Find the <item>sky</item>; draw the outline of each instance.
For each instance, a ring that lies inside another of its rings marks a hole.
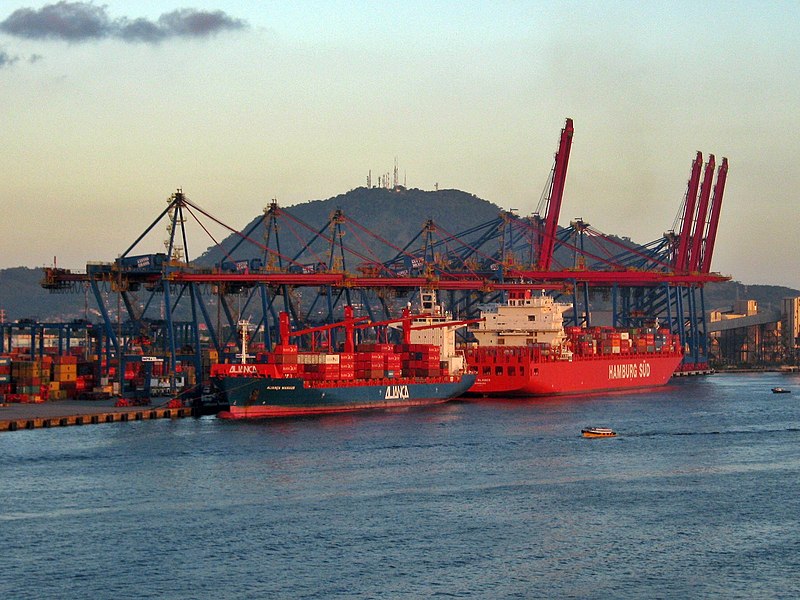
[[[89,262],[114,260],[152,223],[176,188],[223,222],[241,229],[274,198],[284,207],[344,193],[398,166],[402,182],[419,189],[456,188],[525,215],[537,209],[566,118],[573,118],[575,132],[559,224],[580,216],[601,232],[627,236],[642,244],[657,239],[676,225],[696,151],[729,159],[729,169],[712,269],[747,284],[800,285],[797,195],[800,187],[800,5],[794,1],[441,1],[365,2],[354,1],[234,2],[221,0],[58,2],[0,0],[0,211],[0,268],[53,265],[80,270]],[[192,258],[212,243],[206,238],[189,250]],[[158,239],[141,253],[164,251]]]

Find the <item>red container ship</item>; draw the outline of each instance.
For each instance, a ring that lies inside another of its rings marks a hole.
[[[467,363],[476,373],[476,381],[468,391],[470,395],[495,396],[537,396],[594,392],[652,387],[666,384],[683,357],[679,339],[668,330],[656,327],[624,330],[607,327],[563,327],[563,315],[572,305],[557,303],[543,292],[539,297],[528,292],[511,294],[507,303],[481,311],[482,320],[470,328],[478,343],[466,350]]]
[[[435,295],[426,292],[423,296],[423,313],[413,316],[407,308],[401,319],[376,323],[364,323],[365,319],[354,319],[352,307],[345,307],[345,320],[341,323],[291,332],[287,313],[280,314],[281,344],[252,364],[247,362],[246,333],[243,338],[241,363],[212,365],[211,375],[230,408],[218,414],[221,418],[245,419],[345,412],[368,409],[405,407],[441,403],[464,393],[474,382],[475,376],[466,372],[464,356],[455,350],[455,330],[473,322],[452,320],[435,302]],[[296,345],[288,343],[289,338],[328,330],[342,326],[346,332],[343,352],[301,352]],[[402,328],[403,340],[401,344],[375,343],[354,345],[354,330],[377,325]]]

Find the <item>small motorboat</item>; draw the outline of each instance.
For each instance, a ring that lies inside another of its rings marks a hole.
[[[774,393],[791,393],[791,390],[781,387],[775,387],[770,390]]]
[[[581,430],[582,435],[587,438],[610,437],[614,437],[618,434],[610,428],[604,427],[587,427]]]

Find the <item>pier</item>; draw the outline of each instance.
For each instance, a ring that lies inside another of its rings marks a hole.
[[[0,405],[0,432],[57,427],[75,426],[158,419],[170,419],[193,417],[193,410],[189,407],[171,408],[160,406],[138,406],[116,407],[111,404],[87,401],[66,401],[35,404],[10,404]]]

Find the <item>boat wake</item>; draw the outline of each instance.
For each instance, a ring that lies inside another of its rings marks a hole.
[[[785,433],[793,433],[800,432],[800,427],[789,427],[787,428],[753,429],[710,430],[712,431],[657,431],[633,433],[625,432],[625,437],[629,438],[634,437],[650,437],[673,436],[701,436],[724,435],[755,435]]]

